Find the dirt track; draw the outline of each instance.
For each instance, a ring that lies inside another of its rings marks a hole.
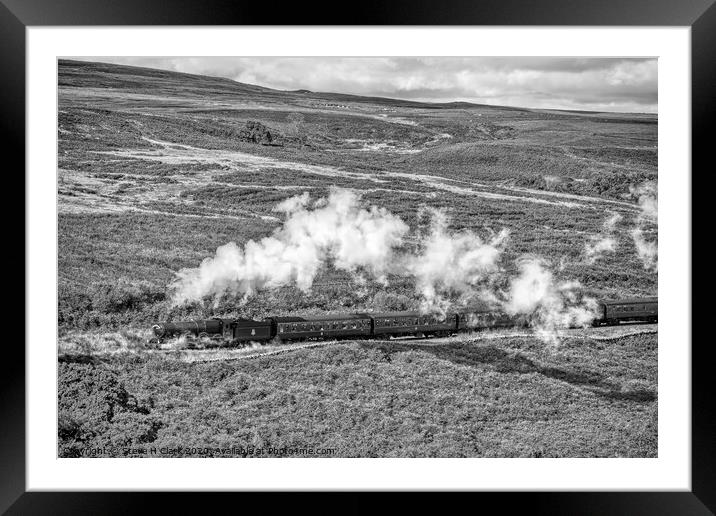
[[[205,350],[184,350],[176,351],[176,358],[188,362],[203,362],[247,359],[286,353],[308,348],[322,347],[335,344],[339,341],[329,341],[308,342],[284,345],[275,347],[271,346],[235,349]],[[405,337],[389,340],[370,340],[364,342],[377,344],[388,342],[408,342],[417,344],[438,346],[458,342],[474,342],[521,337],[534,337],[534,333],[528,330],[509,330],[486,331],[466,333],[455,336],[440,338],[421,338]],[[561,330],[559,334],[562,338],[578,338],[597,340],[613,340],[633,335],[658,333],[658,324],[624,324],[620,326]]]

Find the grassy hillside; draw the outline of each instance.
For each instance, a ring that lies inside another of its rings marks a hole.
[[[313,292],[306,294],[290,287],[253,297],[244,308],[232,302],[210,308],[171,309],[165,301],[167,285],[179,268],[196,266],[220,245],[233,240],[239,244],[268,235],[282,223],[272,209],[284,199],[308,191],[314,199],[326,195],[332,185],[361,191],[365,203],[388,208],[417,231],[427,222],[418,216],[426,207],[444,209],[450,217],[450,230],[468,229],[483,235],[505,228],[512,232],[504,260],[507,267],[518,256],[529,254],[548,258],[560,279],[581,281],[588,293],[605,297],[656,293],[656,275],[643,270],[629,232],[639,211],[628,189],[656,176],[657,124],[654,116],[545,111],[457,103],[429,104],[304,91],[284,92],[222,79],[134,67],[59,60],[58,167],[60,329],[114,329],[131,324],[143,327],[151,319],[189,315],[252,315],[316,308],[336,311],[374,306],[382,285],[359,290],[347,275],[326,269],[320,272]],[[613,211],[624,215],[617,228],[618,251],[593,264],[584,262],[583,249]],[[390,308],[415,305],[414,286],[403,278],[390,278],[388,293],[399,298]],[[260,144],[245,138],[246,123],[259,123],[271,133],[271,141]],[[656,226],[647,229],[654,238]]]
[[[432,345],[406,342],[376,343],[350,343],[258,359],[229,362],[190,364],[134,354],[104,362],[60,364],[60,455],[75,456],[85,447],[104,448],[107,454],[144,456],[151,447],[173,449],[167,456],[196,456],[189,449],[202,447],[201,456],[237,456],[236,449],[290,449],[311,447],[338,457],[653,457],[657,449],[657,389],[656,346],[653,334],[608,341],[569,339],[558,352],[546,350],[531,338]],[[88,387],[85,395],[77,397],[77,385],[83,380]],[[256,451],[237,455],[258,456]]]

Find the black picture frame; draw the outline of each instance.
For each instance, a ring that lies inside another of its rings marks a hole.
[[[708,130],[716,118],[716,7],[713,0],[670,1],[666,0],[490,0],[392,1],[366,0],[350,5],[350,18],[339,11],[297,2],[282,5],[219,0],[161,2],[154,0],[0,0],[0,60],[3,70],[0,122],[5,157],[14,157],[18,169],[25,166],[25,30],[30,26],[137,25],[463,25],[690,26],[692,41],[692,145],[693,171],[705,167],[712,144]],[[716,510],[714,451],[716,446],[715,391],[709,356],[710,340],[704,339],[692,345],[692,488],[691,492],[483,493],[478,496],[512,509],[519,505],[533,514],[713,514]],[[117,514],[146,509],[158,501],[166,512],[185,513],[207,508],[206,494],[156,493],[131,493],[25,492],[25,351],[12,339],[8,339],[0,377],[0,442],[3,446],[0,462],[0,510],[9,514]],[[339,502],[344,511],[372,510],[373,505],[354,494],[342,502],[310,501],[309,506],[328,508]],[[699,321],[704,308],[693,302],[693,321]],[[422,495],[414,494],[408,503],[423,506]],[[280,499],[273,494],[263,493],[261,500]],[[225,494],[219,500],[239,495],[247,503],[245,494]],[[693,254],[692,268],[698,264],[699,255]],[[698,211],[691,211],[693,221],[699,220]],[[42,322],[26,320],[26,325]],[[692,206],[700,204],[694,196]]]

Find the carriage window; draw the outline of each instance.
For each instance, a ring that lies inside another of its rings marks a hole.
[[[284,329],[283,325],[279,325],[279,333],[283,333]]]

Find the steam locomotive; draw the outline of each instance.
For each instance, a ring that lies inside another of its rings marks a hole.
[[[281,341],[387,338],[403,336],[449,336],[459,332],[484,329],[528,326],[529,320],[523,316],[512,316],[500,311],[490,311],[451,313],[444,316],[425,314],[414,311],[397,312],[329,314],[310,316],[269,317],[261,321],[243,318],[232,319],[218,318],[177,322],[156,323],[151,327],[154,335],[152,341],[159,343],[167,339],[182,336],[193,338],[206,338],[238,345],[250,342],[265,342],[275,339]],[[625,299],[599,302],[597,317],[592,322],[593,326],[614,325],[624,322],[637,322],[652,323],[658,320],[658,298],[651,297]]]

